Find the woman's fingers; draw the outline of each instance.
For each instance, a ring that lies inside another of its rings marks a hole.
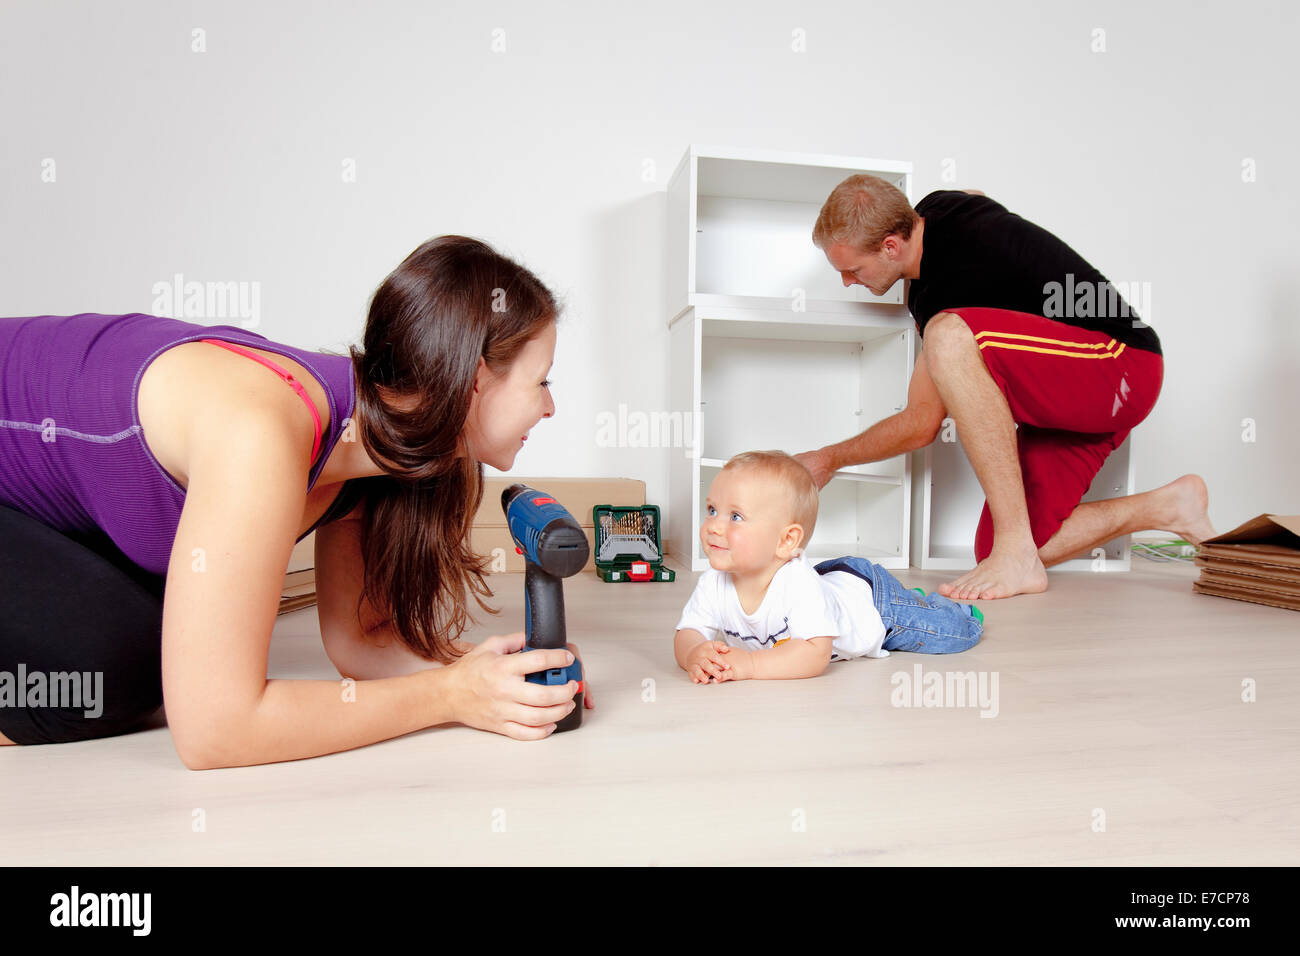
[[[528,726],[543,726],[560,721],[575,709],[576,702],[571,699],[553,706],[543,707],[533,707],[526,705],[517,705],[509,716],[509,722],[513,722]]]
[[[524,646],[526,639],[523,631],[503,635],[496,635],[488,638],[478,645],[477,650],[501,654],[510,654],[518,651]]]
[[[587,678],[585,664],[582,667],[584,695],[584,705],[585,709],[594,709],[594,703],[590,691],[590,682]],[[581,658],[577,644],[569,643],[565,646],[573,652],[576,660],[581,664]]]
[[[540,727],[529,726],[508,720],[503,725],[501,732],[505,735],[517,740],[537,740],[547,738],[555,729],[555,724],[550,724]]]
[[[543,708],[557,705],[573,699],[578,691],[578,682],[570,680],[563,684],[547,685],[524,681],[514,694],[516,702],[527,706]]]
[[[511,655],[507,660],[509,669],[516,674],[525,675],[545,670],[567,668],[574,658],[568,650],[558,648],[537,649]]]

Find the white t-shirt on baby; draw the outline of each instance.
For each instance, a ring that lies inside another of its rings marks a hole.
[[[694,629],[710,640],[723,640],[731,646],[751,650],[769,649],[789,638],[833,637],[831,661],[862,657],[887,657],[890,653],[882,648],[886,628],[874,606],[870,582],[843,570],[820,576],[802,553],[778,568],[755,614],[744,613],[730,573],[708,568],[702,573],[675,629]]]

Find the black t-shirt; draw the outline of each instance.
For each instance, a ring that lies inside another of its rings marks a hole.
[[[1011,212],[991,198],[943,189],[929,194],[914,207],[925,220],[919,278],[911,280],[906,301],[922,335],[929,318],[946,309],[964,307],[990,307],[1043,315],[1059,322],[1105,333],[1129,346],[1161,354],[1160,340],[1099,271],[1053,234]]]

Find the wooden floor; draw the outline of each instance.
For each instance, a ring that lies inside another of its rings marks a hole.
[[[1134,559],[1131,573],[1052,572],[1048,593],[983,604],[988,626],[979,646],[954,658],[905,653],[834,664],[815,680],[692,685],[673,662],[672,630],[696,576],[681,572],[675,584],[607,585],[584,573],[566,584],[570,638],[582,647],[596,704],[580,730],[529,743],[457,726],[428,730],[358,750],[286,764],[191,773],[178,761],[165,726],[113,739],[53,746],[0,748],[0,863],[7,864],[1078,864],[1297,864],[1300,853],[1300,613],[1193,594],[1194,567]],[[996,716],[982,717],[979,706],[903,707],[891,705],[892,677],[911,679],[924,674],[973,672],[996,684]],[[272,677],[336,678],[318,638],[314,608],[281,617],[272,646]],[[474,632],[473,640],[522,626],[522,574],[494,576],[503,618]],[[906,571],[903,582],[932,589],[952,573]],[[1242,702],[1246,681],[1254,683],[1256,702]]]

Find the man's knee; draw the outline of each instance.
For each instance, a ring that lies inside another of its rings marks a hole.
[[[930,318],[925,327],[924,338],[927,349],[933,346],[937,348],[968,347],[974,343],[974,335],[969,326],[959,314],[951,312],[941,312]]]

